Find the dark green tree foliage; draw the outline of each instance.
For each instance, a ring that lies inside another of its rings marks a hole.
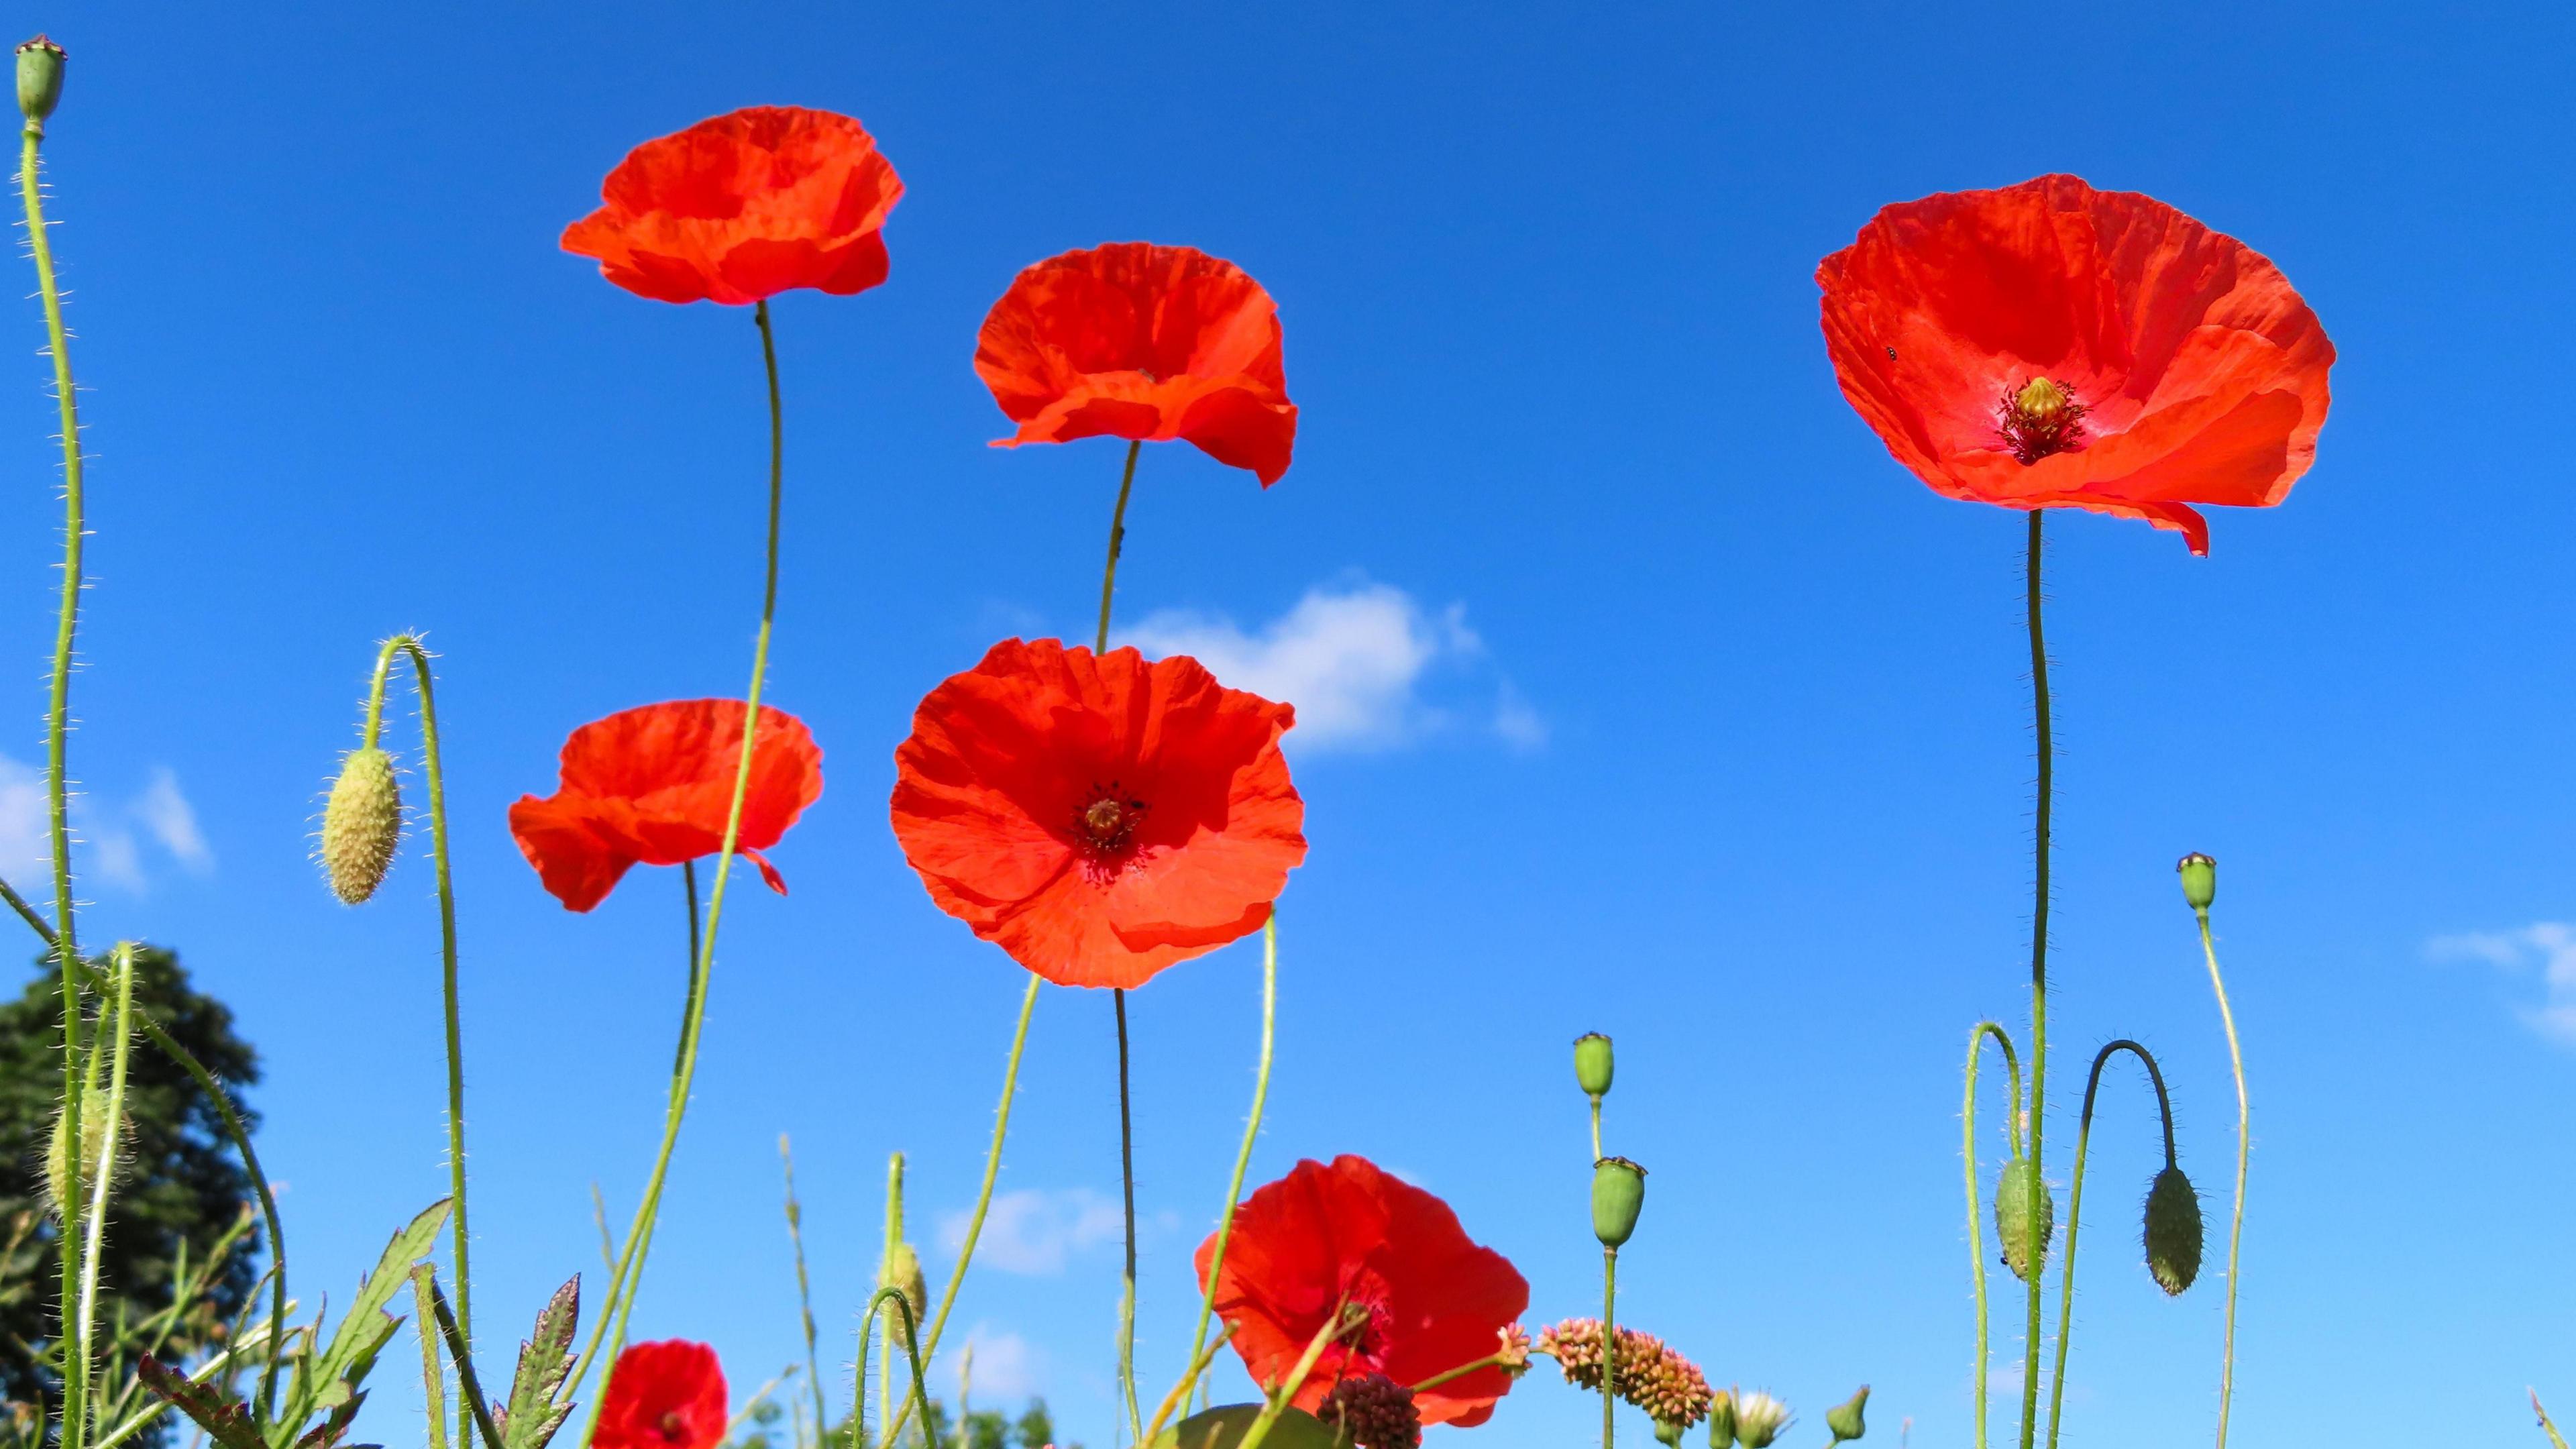
[[[228,1142],[218,1110],[187,1073],[138,1035],[128,1059],[125,1151],[102,1243],[100,1322],[104,1341],[172,1305],[182,1242],[191,1276],[201,1272],[208,1253],[242,1217],[254,1189]],[[60,978],[48,957],[18,999],[0,1004],[0,1242],[9,1248],[0,1259],[0,1400],[25,1406],[58,1398],[54,1372],[39,1361],[56,1332],[59,1273],[55,1224],[44,1184],[43,1149],[59,1109],[62,1082]],[[246,1128],[256,1129],[257,1116],[240,1103],[240,1089],[259,1080],[255,1051],[235,1035],[227,1006],[193,989],[174,952],[146,947],[135,956],[134,1007],[155,1021],[230,1091]],[[242,1309],[256,1278],[256,1235],[242,1238],[158,1352],[166,1362],[186,1362],[211,1349]],[[90,995],[83,1013],[95,1023],[102,1004]]]

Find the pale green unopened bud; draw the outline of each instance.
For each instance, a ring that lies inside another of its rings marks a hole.
[[[2179,1296],[2195,1282],[2203,1256],[2203,1220],[2196,1191],[2180,1168],[2168,1165],[2155,1176],[2144,1207],[2143,1234],[2147,1263],[2152,1277],[2168,1296]]]
[[[1592,1213],[1596,1235],[1605,1247],[1614,1249],[1625,1244],[1632,1235],[1641,1211],[1646,1171],[1634,1162],[1616,1156],[1598,1159],[1592,1191]]]
[[[1579,1087],[1587,1094],[1596,1099],[1602,1097],[1611,1089],[1614,1073],[1612,1039],[1600,1033],[1588,1033],[1574,1042],[1575,1065]]]
[[[1758,1392],[1735,1395],[1735,1436],[1738,1443],[1748,1449],[1768,1449],[1786,1428],[1792,1416],[1786,1404],[1766,1393]]]
[[[1734,1394],[1729,1391],[1715,1394],[1708,1418],[1708,1434],[1710,1449],[1731,1449],[1736,1437],[1737,1421]]]
[[[39,127],[52,114],[59,100],[64,76],[66,52],[42,34],[16,47],[16,74],[18,101],[24,117]]]
[[[897,1289],[910,1309],[915,1341],[926,1338],[928,1326],[923,1316],[927,1302],[926,1279],[916,1251],[910,1243],[899,1243],[887,1253],[880,1271],[878,1290]],[[891,1350],[903,1350],[906,1342],[901,1312],[890,1303],[881,1309],[886,1327],[886,1339]]]
[[[1863,1438],[1865,1431],[1864,1408],[1871,1389],[1863,1384],[1852,1398],[1828,1411],[1826,1417],[1826,1423],[1835,1443]]]
[[[2215,860],[2208,855],[2195,852],[2182,857],[2177,867],[2187,904],[2196,911],[2208,910],[2215,898]]]
[[[2053,1229],[2053,1196],[2043,1182],[2039,1182],[2035,1162],[2026,1156],[2009,1161],[2001,1171],[1996,1192],[1995,1213],[1997,1230],[2003,1246],[2003,1260],[2016,1278],[2029,1282],[2036,1267],[2043,1264]],[[2030,1220],[2034,1184],[2037,1189],[2037,1220],[2035,1233]]]
[[[1656,1420],[1654,1427],[1654,1435],[1658,1442],[1674,1449],[1678,1449],[1684,1429],[1683,1425],[1676,1421]]]
[[[59,1217],[67,1200],[79,1203],[84,1209],[97,1188],[97,1169],[113,1133],[107,1093],[94,1082],[81,1093],[79,1161],[75,1170],[70,1133],[71,1115],[58,1107],[53,1116],[44,1156],[45,1179],[49,1198]],[[115,1172],[123,1167],[122,1145],[110,1159],[112,1185]]]
[[[349,752],[332,786],[324,812],[319,850],[330,888],[345,904],[356,905],[369,899],[381,885],[399,846],[402,822],[400,794],[389,754],[369,745]]]

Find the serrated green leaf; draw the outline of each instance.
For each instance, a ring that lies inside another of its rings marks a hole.
[[[247,1407],[218,1385],[198,1383],[147,1354],[137,1365],[137,1376],[146,1388],[175,1407],[200,1426],[215,1443],[226,1449],[267,1449]]]
[[[542,1449],[571,1412],[572,1405],[552,1403],[575,1362],[569,1350],[578,1325],[580,1280],[578,1274],[558,1290],[537,1317],[530,1336],[522,1344],[507,1405],[496,1415],[506,1449]]]
[[[451,1207],[444,1198],[419,1214],[393,1236],[379,1262],[362,1283],[324,1349],[297,1358],[293,1388],[278,1419],[266,1426],[266,1449],[294,1449],[306,1418],[325,1401],[345,1408],[341,1395],[357,1389],[401,1321],[383,1310],[408,1280],[411,1266],[427,1256]],[[318,1331],[319,1316],[308,1335]]]

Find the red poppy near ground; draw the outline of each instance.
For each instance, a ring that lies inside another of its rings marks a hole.
[[[560,786],[551,797],[524,796],[509,809],[511,832],[548,891],[573,911],[589,911],[637,864],[674,865],[720,851],[740,758],[744,704],[738,699],[671,701],[624,711],[575,729],[561,750]],[[821,752],[801,720],[763,705],[737,844],[775,891],[785,894],[784,880],[763,855],[822,791]]]
[[[645,297],[677,303],[706,299],[740,306],[801,286],[848,296],[885,281],[889,264],[880,229],[904,188],[868,132],[854,119],[830,112],[791,107],[751,107],[713,118],[637,147],[606,177],[601,208],[566,228],[560,243],[565,251],[598,259],[607,280]]]
[[[591,1449],[712,1449],[723,1438],[728,1420],[727,1388],[715,1350],[707,1345],[680,1340],[634,1344],[618,1356],[602,1401]]]
[[[2207,553],[2207,521],[2190,505],[2272,506],[2312,464],[2335,353],[2316,316],[2271,261],[2162,202],[2134,193],[2098,191],[2075,176],[2051,175],[1999,190],[1941,194],[1883,209],[1848,247],[1819,264],[1823,327],[1843,393],[1900,462],[1945,496],[2017,508],[2076,507],[2180,530],[2194,553]]]
[[[1025,268],[989,313],[981,329],[974,366],[1018,431],[995,446],[1107,436],[1146,441],[1187,440],[1221,463],[1252,470],[1266,488],[1290,465],[1298,412],[1285,393],[1280,326],[1272,297],[1240,267],[1192,248],[1120,243],[1065,253]]]
[[[1408,1386],[1494,1354],[1503,1334],[1528,1306],[1528,1284],[1503,1256],[1469,1241],[1452,1210],[1440,1198],[1392,1177],[1362,1157],[1343,1155],[1329,1166],[1302,1160],[1285,1178],[1258,1189],[1237,1211],[1215,1295],[1215,1309],[1233,1328],[1230,1340],[1257,1385],[1280,1385],[1341,1302],[1364,1311],[1367,1319],[1351,1336],[1326,1348],[1294,1400],[1313,1411],[1338,1379],[1376,1373]],[[1514,1380],[1503,1367],[1488,1367],[1415,1394],[1422,1424],[1481,1425]],[[1212,1234],[1195,1255],[1203,1292],[1216,1240]]]
[[[1058,984],[1125,988],[1260,928],[1305,850],[1302,806],[1278,742],[1295,721],[1292,707],[1221,686],[1198,661],[1179,655],[1149,663],[1132,647],[1101,655],[1052,640],[996,644],[976,667],[942,682],[917,707],[912,735],[898,748],[891,815],[902,849],[937,904],[1029,969]]]

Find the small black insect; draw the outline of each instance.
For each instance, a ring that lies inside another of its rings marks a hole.
[[[1889,345],[1885,350],[1890,361],[1894,361],[1898,359],[1897,349]]]

